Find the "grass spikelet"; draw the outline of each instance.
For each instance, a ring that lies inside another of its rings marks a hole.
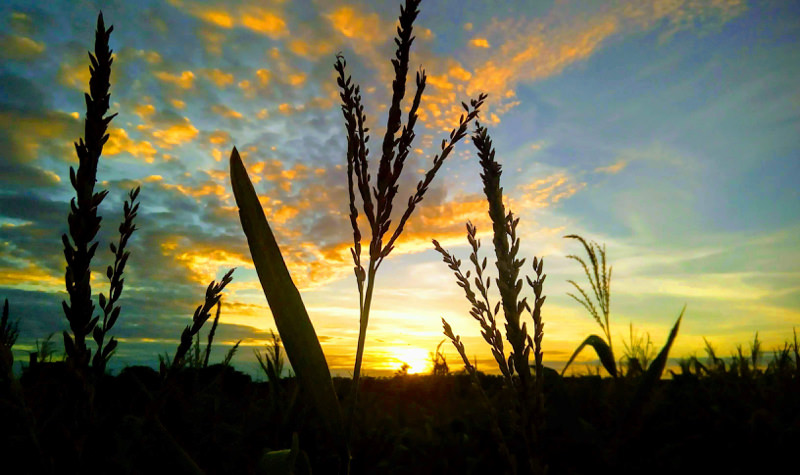
[[[105,143],[108,139],[107,126],[116,114],[106,116],[109,106],[110,73],[113,60],[109,44],[109,38],[114,26],[105,29],[102,13],[98,16],[95,38],[95,53],[88,53],[91,63],[89,88],[90,92],[86,95],[85,137],[74,144],[79,161],[77,172],[70,166],[70,181],[76,193],[70,204],[71,209],[68,219],[70,233],[62,236],[67,267],[65,276],[66,288],[69,298],[69,304],[65,301],[62,305],[73,335],[65,331],[64,338],[68,361],[77,367],[87,367],[90,357],[85,341],[87,335],[91,334],[100,317],[95,317],[90,284],[91,272],[90,264],[98,245],[94,240],[99,229],[101,220],[96,211],[108,192],[104,190],[95,192],[97,166]]]
[[[224,289],[232,280],[232,275],[235,269],[230,269],[219,282],[213,281],[210,283],[206,290],[204,303],[198,306],[195,311],[192,320],[192,324],[185,327],[181,335],[181,340],[168,370],[162,367],[162,372],[165,376],[173,372],[183,366],[187,354],[192,346],[195,337],[205,323],[210,317],[210,311],[217,305],[221,298],[221,293]],[[198,345],[198,354],[197,358],[199,361],[199,342]]]
[[[217,305],[216,313],[211,328],[207,337],[207,343],[206,348],[204,354],[202,366],[207,367],[209,362],[212,345],[221,314],[221,300]]]
[[[122,292],[124,283],[123,273],[130,254],[126,249],[127,244],[136,229],[134,222],[140,204],[136,202],[141,188],[137,187],[129,192],[128,199],[123,204],[123,220],[119,227],[120,238],[117,244],[111,243],[109,247],[115,258],[113,266],[108,266],[106,275],[110,282],[108,299],[100,292],[99,297],[99,306],[103,313],[102,324],[98,323],[93,330],[93,338],[98,346],[93,358],[92,365],[97,374],[103,374],[110,358],[117,345],[117,340],[112,336],[106,345],[105,337],[115,324],[122,308],[117,304]]]

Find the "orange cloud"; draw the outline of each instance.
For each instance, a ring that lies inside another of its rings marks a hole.
[[[18,289],[27,289],[32,288],[53,291],[62,290],[65,284],[63,276],[50,274],[50,272],[32,263],[28,262],[23,268],[7,267],[0,267],[0,286]]]
[[[199,284],[206,285],[222,271],[226,271],[234,267],[252,267],[252,263],[249,257],[241,254],[209,245],[189,242],[186,238],[179,236],[167,236],[160,244],[161,254],[173,259],[178,266],[186,269],[190,280]]]
[[[513,208],[519,210],[539,208],[545,208],[556,204],[560,201],[573,195],[586,186],[584,182],[576,182],[564,173],[557,173],[541,179],[536,180],[529,184],[521,186],[522,195],[519,200],[512,200],[511,204]]]
[[[156,111],[155,107],[151,104],[139,104],[134,107],[134,111],[140,118],[145,119],[153,115]]]
[[[172,84],[183,89],[192,89],[195,77],[194,73],[190,71],[184,71],[179,74],[173,74],[162,71],[160,72],[155,72],[154,74],[156,78],[166,83]]]
[[[293,86],[299,86],[303,84],[306,80],[306,74],[301,72],[299,73],[289,75],[288,79],[288,83]]]
[[[226,106],[220,104],[216,104],[211,107],[212,112],[222,117],[227,118],[239,119],[243,118],[243,115],[237,111],[233,110]]]
[[[181,145],[194,139],[197,135],[198,131],[191,123],[188,118],[184,117],[183,122],[170,126],[165,129],[155,130],[152,132],[152,136],[157,140],[160,147],[169,149],[177,145]]]
[[[256,75],[260,82],[261,86],[266,86],[269,82],[271,78],[271,73],[269,70],[265,69],[259,69],[256,71]]]
[[[230,142],[230,136],[227,132],[220,130],[214,130],[209,136],[209,141],[211,144],[218,145],[224,144]]]
[[[352,7],[343,6],[326,15],[332,27],[339,33],[348,38],[357,39],[364,42],[372,42],[385,40],[386,36],[383,32],[387,31],[379,15],[374,13],[366,14]]]
[[[128,153],[133,156],[138,158],[142,158],[148,163],[153,163],[157,151],[149,141],[138,141],[132,140],[124,129],[120,128],[111,128],[109,131],[109,139],[103,149],[104,156],[113,156],[122,153]]]
[[[197,11],[196,16],[207,22],[223,28],[232,28],[234,24],[233,18],[226,12],[218,10],[207,10],[203,11]]]
[[[470,40],[469,45],[473,47],[482,48],[490,48],[490,45],[487,39],[483,38],[474,38]]]
[[[211,69],[205,71],[205,75],[218,87],[223,88],[233,83],[234,82],[234,78],[233,74],[225,72],[219,69]]]
[[[289,32],[285,19],[276,13],[257,8],[253,8],[247,13],[242,16],[241,21],[242,25],[256,32],[267,35],[272,38],[279,38],[287,35]]]

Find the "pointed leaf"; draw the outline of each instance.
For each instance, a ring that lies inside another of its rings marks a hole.
[[[233,148],[230,161],[232,185],[242,224],[256,269],[290,362],[303,388],[308,394],[316,407],[319,416],[334,436],[343,434],[340,407],[332,382],[328,365],[300,294],[292,280],[252,184],[236,148]]]

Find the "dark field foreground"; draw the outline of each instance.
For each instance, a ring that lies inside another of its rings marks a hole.
[[[335,455],[326,448],[314,415],[303,402],[293,378],[274,384],[252,381],[249,376],[220,365],[201,370],[186,369],[165,384],[156,371],[143,367],[129,367],[117,376],[90,383],[60,363],[50,363],[29,368],[19,380],[4,380],[0,400],[3,467],[19,469],[5,473],[199,473],[270,473],[261,458],[265,451],[290,448],[293,433],[297,433],[302,457],[308,457],[314,474],[336,471]],[[683,374],[662,382],[640,412],[630,410],[637,384],[636,378],[560,377],[548,370],[545,385],[545,422],[541,442],[548,473],[760,473],[783,466],[786,474],[796,472],[800,439],[800,381],[794,371],[751,374]],[[384,474],[501,473],[500,456],[490,430],[492,420],[466,375],[406,376],[387,379],[364,378],[352,443],[352,473],[379,473]],[[500,377],[482,376],[482,386],[494,404],[500,428],[507,434],[515,432],[514,402],[504,394]],[[333,382],[341,399],[349,392],[350,380],[338,378]]]

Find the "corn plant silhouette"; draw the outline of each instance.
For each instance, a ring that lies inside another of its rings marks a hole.
[[[346,73],[346,60],[339,54],[335,65],[347,135],[347,163],[350,221],[353,232],[353,246],[351,250],[359,298],[359,335],[354,366],[348,426],[349,433],[356,405],[367,331],[377,272],[382,262],[389,256],[409,219],[424,197],[435,176],[457,143],[466,136],[469,123],[477,118],[486,95],[481,94],[469,104],[461,103],[466,115],[462,114],[457,127],[450,132],[449,139],[442,140],[440,153],[434,156],[432,166],[417,185],[415,193],[408,199],[406,208],[391,234],[393,205],[399,187],[398,183],[415,136],[414,130],[418,117],[418,110],[427,79],[424,69],[416,74],[416,89],[408,114],[406,124],[402,125],[401,110],[406,88],[410,50],[413,40],[413,24],[419,12],[419,0],[407,0],[401,10],[397,32],[395,57],[392,61],[395,75],[392,85],[392,96],[385,135],[383,139],[376,182],[372,184],[369,169],[368,129],[359,88]],[[363,213],[369,225],[370,240],[366,270],[362,260],[362,235],[358,222],[359,215],[356,190],[361,201]]]
[[[590,265],[582,258],[576,255],[568,255],[567,257],[578,262],[583,269],[591,288],[593,298],[578,284],[572,280],[567,280],[579,293],[580,297],[572,293],[567,294],[578,302],[588,311],[604,332],[605,339],[597,335],[591,335],[582,342],[571,356],[561,373],[563,377],[568,368],[580,352],[588,345],[594,349],[607,372],[613,377],[617,378],[617,371],[610,329],[610,286],[612,271],[612,266],[607,266],[605,246],[601,246],[594,242],[587,242],[583,237],[576,235],[569,235],[564,238],[578,240],[583,246],[587,254]]]

